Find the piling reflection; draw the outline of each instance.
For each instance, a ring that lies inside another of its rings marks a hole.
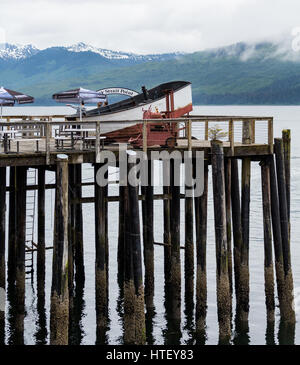
[[[165,287],[165,299],[164,303],[165,309],[165,314],[166,326],[164,330],[163,328],[162,335],[163,333],[164,343],[166,345],[180,345],[181,343],[182,334],[181,329],[181,318],[177,316],[174,316],[174,309],[172,308],[174,304],[173,297],[172,299],[173,294],[170,290],[169,288]]]
[[[48,332],[47,327],[47,318],[45,304],[45,292],[38,291],[37,298],[37,311],[36,330],[35,337],[36,345],[46,345],[47,343]]]
[[[276,345],[275,336],[275,321],[267,321],[266,332],[265,338],[266,342],[266,346],[267,345],[271,346]]]
[[[153,332],[153,324],[156,313],[155,308],[153,308],[146,311],[145,319],[146,321],[146,343],[149,345],[154,345],[155,343],[155,338]]]
[[[249,322],[240,320],[241,315],[237,311],[235,318],[235,330],[234,334],[233,341],[232,341],[234,345],[248,345],[250,344],[249,327]]]
[[[186,342],[184,343],[187,345],[193,345],[195,342],[195,336],[194,315],[194,298],[186,293],[185,296],[185,311],[184,309],[185,321],[184,329],[188,334],[188,338]]]
[[[282,320],[281,320],[279,325],[278,338],[278,344],[281,345],[295,345],[295,323],[289,323]]]
[[[16,288],[14,284],[9,283],[7,289],[8,314],[8,338],[7,343],[10,345],[24,345],[24,310],[20,312],[18,309],[16,297]]]
[[[83,329],[82,320],[84,316],[85,303],[84,298],[84,285],[77,284],[75,288],[74,295],[72,298],[72,306],[70,306],[70,313],[69,326],[70,324],[69,333],[69,345],[80,345],[85,335],[85,333]]]

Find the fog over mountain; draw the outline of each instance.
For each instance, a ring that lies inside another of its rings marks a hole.
[[[93,89],[98,89],[103,87],[120,86],[132,88],[138,91],[143,84],[150,88],[160,83],[172,80],[182,80],[191,81],[193,86],[193,99],[195,104],[300,104],[300,38],[296,32],[294,36],[284,36],[259,42],[245,43],[241,42],[228,46],[190,53],[181,52],[149,55],[143,55],[100,48],[82,43],[64,47],[58,46],[41,50],[32,45],[16,45],[4,44],[0,45],[0,84],[13,89],[19,89],[36,97],[37,103],[47,105],[52,103],[51,96],[54,92],[80,86]]]

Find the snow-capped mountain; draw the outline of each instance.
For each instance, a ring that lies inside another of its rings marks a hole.
[[[151,55],[140,55],[132,53],[122,52],[99,48],[81,42],[79,43],[65,47],[55,47],[70,52],[78,53],[89,52],[102,56],[107,59],[111,60],[143,62],[155,60],[162,60],[174,57],[182,53],[155,54]],[[9,60],[20,60],[28,58],[35,55],[41,51],[41,50],[32,45],[14,45],[6,43],[4,44],[0,44],[0,59]]]
[[[35,46],[31,45],[14,45],[6,43],[2,44],[0,44],[0,59],[11,60],[9,59],[15,60],[19,60],[27,58],[32,56],[38,53],[39,51]]]

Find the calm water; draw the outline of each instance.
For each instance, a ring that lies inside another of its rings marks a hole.
[[[280,137],[282,129],[288,128],[292,130],[291,221],[292,225],[291,238],[291,248],[295,290],[296,294],[297,321],[300,319],[300,174],[300,107],[244,106],[204,107],[195,107],[195,113],[205,115],[241,115],[274,116],[274,135]],[[250,303],[249,330],[241,336],[233,322],[233,343],[266,344],[266,318],[264,288],[264,272],[263,237],[260,171],[258,163],[252,162],[251,186],[250,247]],[[96,340],[96,328],[94,276],[94,216],[93,205],[87,204],[83,206],[84,220],[84,242],[86,279],[83,298],[79,302],[80,311],[78,315],[80,320],[77,324],[77,338],[81,339],[81,344],[94,344]],[[163,247],[155,246],[155,301],[156,313],[153,319],[153,328],[152,335],[155,344],[174,343],[193,343],[192,333],[194,324],[187,319],[184,310],[184,300],[182,307],[182,315],[181,332],[177,334],[171,334],[165,316],[164,300]],[[110,203],[109,208],[110,280],[110,328],[108,332],[108,340],[110,344],[122,344],[122,324],[118,310],[117,260],[118,203]],[[25,344],[34,344],[44,339],[48,342],[51,275],[52,252],[47,250],[46,301],[46,328],[41,327],[37,309],[36,287],[27,280],[26,293]],[[215,254],[212,190],[210,177],[209,189],[207,267],[208,285],[207,344],[218,344],[218,330],[216,301]],[[71,113],[70,109],[62,107],[26,107],[26,108],[5,109],[8,114],[39,114]],[[47,246],[52,246],[54,191],[48,190],[46,194],[46,234]],[[155,241],[163,242],[163,228],[161,223],[163,218],[162,202],[155,202]],[[279,312],[277,307],[274,332],[268,327],[268,342],[283,343],[289,339],[282,337],[279,324]],[[93,168],[89,165],[84,165],[83,180],[88,181],[93,179]],[[294,339],[296,344],[300,344],[300,326],[297,322]],[[93,196],[93,188],[84,188],[82,196]],[[54,182],[54,173],[47,173],[47,183]],[[10,329],[7,324],[6,343],[10,343]],[[116,186],[110,186],[110,195],[117,194]],[[184,225],[182,221],[181,240],[184,245]],[[193,131],[196,136],[198,131]],[[182,214],[184,209],[182,204]]]

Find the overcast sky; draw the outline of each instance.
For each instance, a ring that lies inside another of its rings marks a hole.
[[[285,33],[290,34],[293,28],[300,26],[300,0],[106,0],[0,0],[0,42],[27,44],[31,43],[41,48],[57,45],[69,45],[79,42],[83,42],[103,48],[133,52],[142,54],[181,51],[189,52],[226,45],[240,41],[249,41],[262,40]]]

